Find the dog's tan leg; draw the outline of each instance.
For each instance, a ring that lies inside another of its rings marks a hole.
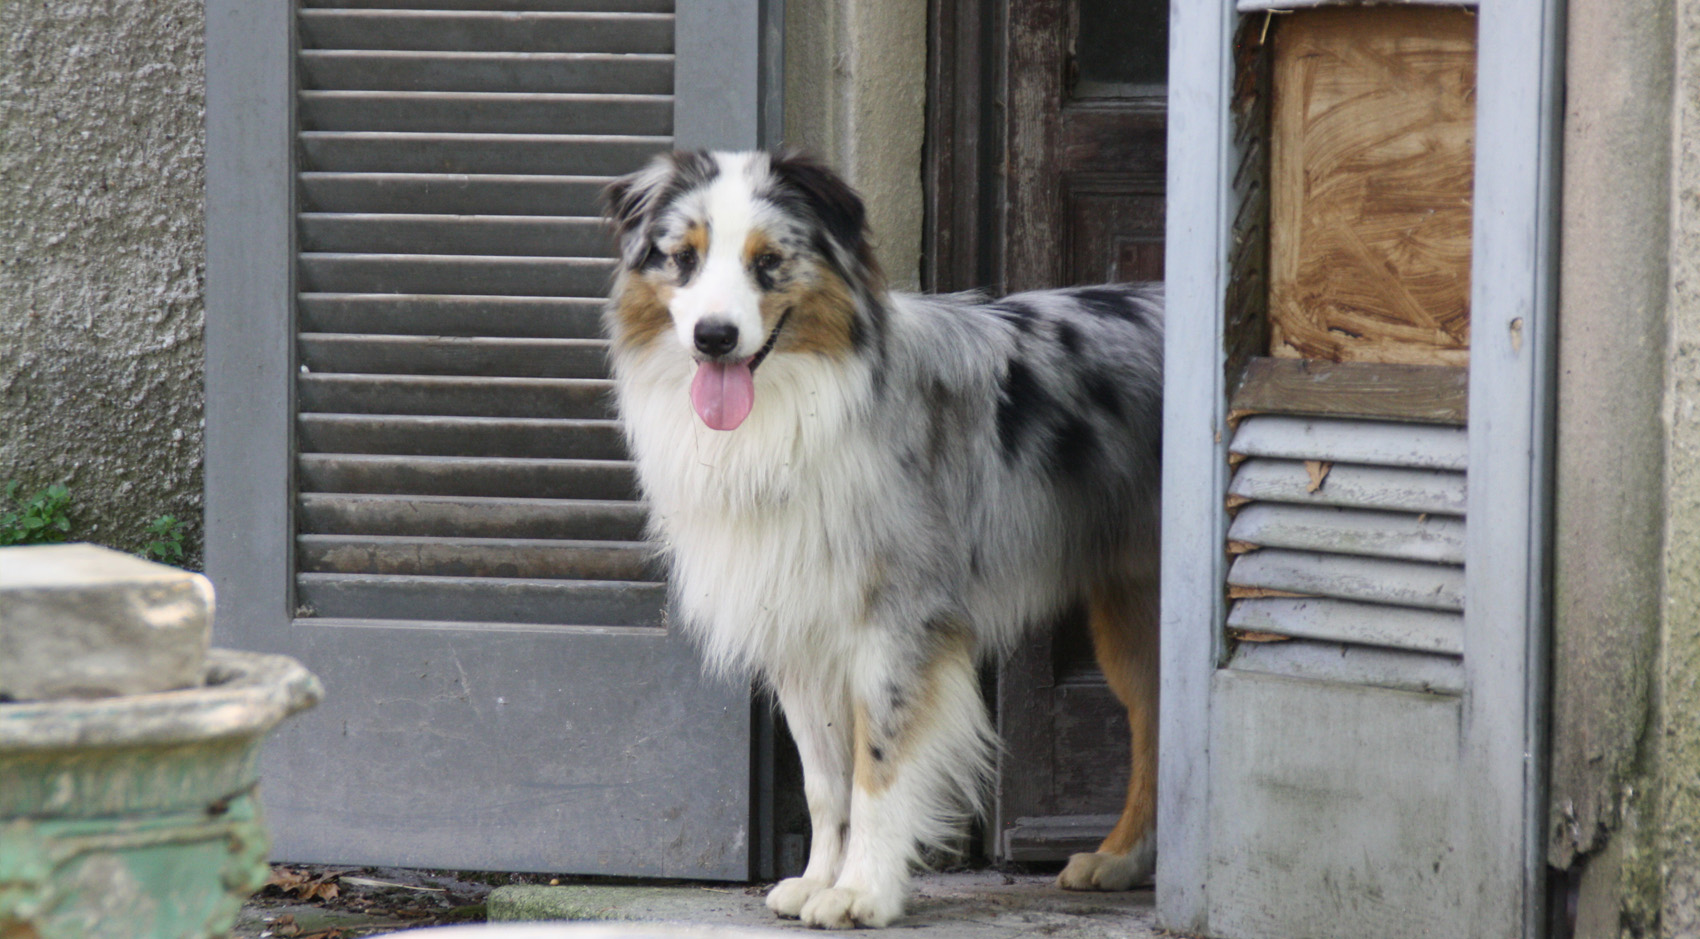
[[[849,837],[842,871],[832,888],[818,893],[802,908],[801,918],[806,925],[828,928],[883,927],[902,914],[907,898],[911,865],[918,859],[920,845],[946,842],[971,808],[989,766],[991,728],[980,695],[974,651],[966,633],[933,636],[930,649],[871,648],[856,670],[853,782]]]
[[[1158,690],[1158,625],[1156,584],[1149,582],[1109,584],[1094,590],[1089,603],[1089,622],[1096,657],[1114,693],[1127,710],[1131,734],[1131,771],[1123,811],[1114,829],[1095,852],[1074,855],[1058,878],[1058,886],[1079,890],[1123,890],[1149,881],[1155,870]]]

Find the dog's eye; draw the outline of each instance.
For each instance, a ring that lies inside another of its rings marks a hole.
[[[776,253],[768,252],[760,255],[755,259],[754,265],[756,270],[763,273],[770,273],[781,264],[783,259]]]
[[[680,249],[673,254],[673,259],[681,274],[688,274],[694,267],[698,258],[694,248],[686,247]]]

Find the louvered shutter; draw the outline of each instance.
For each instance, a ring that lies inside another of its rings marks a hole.
[[[1295,670],[1322,678],[1319,663],[1332,663],[1331,678],[1423,690],[1460,691],[1462,675],[1467,432],[1461,421],[1465,386],[1463,370],[1325,365],[1310,376],[1307,362],[1254,359],[1232,412],[1239,417],[1227,450],[1232,467],[1228,491],[1228,631],[1243,643],[1236,654],[1240,667]],[[1332,398],[1328,386],[1354,376],[1381,378],[1378,391],[1395,400],[1432,401],[1435,386],[1450,392],[1450,424],[1310,414]],[[1262,403],[1282,397],[1254,387],[1276,375],[1310,382],[1309,392],[1282,403]],[[1426,662],[1406,655],[1395,665],[1363,650],[1397,650],[1431,657]],[[1406,384],[1388,380],[1401,371],[1440,380]]]
[[[672,145],[673,29],[670,0],[310,0],[299,13],[298,338],[297,615],[351,620],[408,620],[646,627],[660,624],[663,593],[642,540],[643,513],[610,404],[599,312],[613,273],[611,243],[598,216],[597,196],[604,183]]]

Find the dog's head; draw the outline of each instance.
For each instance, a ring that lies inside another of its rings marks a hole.
[[[771,355],[849,356],[867,345],[876,329],[878,278],[866,236],[864,204],[848,185],[825,166],[796,154],[676,152],[658,157],[641,171],[614,181],[605,192],[606,212],[618,239],[621,268],[608,318],[617,355],[652,346],[696,361],[691,400],[702,420],[715,429],[730,430],[740,425],[754,404],[753,372]]]

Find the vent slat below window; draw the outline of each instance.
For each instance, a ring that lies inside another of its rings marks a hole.
[[[522,296],[568,296],[589,297],[605,294],[614,273],[614,261],[600,258],[496,257],[437,255],[328,253],[304,253],[300,255],[298,286],[309,292],[352,293],[463,294]]]
[[[657,583],[608,581],[582,581],[481,577],[444,577],[405,575],[301,573],[297,579],[297,601],[318,617],[477,621],[520,623],[568,623],[580,625],[661,627],[666,587]]]
[[[1249,459],[1236,470],[1228,494],[1236,499],[1335,506],[1418,513],[1464,514],[1466,501],[1466,476],[1463,472],[1358,465],[1342,463],[1333,465],[1319,484],[1299,460]]]
[[[342,374],[312,374],[299,376],[298,403],[303,412],[569,419],[612,419],[611,382],[600,380],[484,378]]]
[[[477,456],[497,453],[513,457],[576,459],[622,459],[625,455],[624,440],[617,420],[550,420],[544,419],[391,415],[305,414],[298,416],[298,431],[301,448],[304,452],[373,453],[407,455]]]
[[[638,495],[633,464],[623,460],[567,460],[484,457],[407,456],[372,454],[301,454],[298,477],[302,492],[488,497],[498,499],[531,498],[550,500],[634,500]]]
[[[383,92],[359,90],[301,91],[298,111],[303,131],[420,132],[424,133],[624,135],[667,136],[671,133],[673,102],[670,96],[653,95],[426,92]]]
[[[299,176],[303,208],[311,212],[480,215],[545,215],[594,218],[600,215],[600,193],[612,179],[604,176],[551,176],[379,173],[336,173],[308,172]]]
[[[621,55],[554,52],[420,52],[373,50],[302,50],[299,56],[299,73],[302,89],[334,90],[541,93],[592,93],[670,95],[673,91],[673,55]]]
[[[302,131],[299,136],[305,170],[320,172],[490,174],[559,174],[569,167],[576,175],[611,176],[630,171],[673,145],[670,137],[557,134],[541,132],[526,134],[464,134],[319,131]]]
[[[298,500],[298,513],[304,533],[404,535],[495,538],[550,538],[576,540],[642,540],[646,514],[641,503],[611,501],[419,496],[382,494],[334,494],[302,493]]]
[[[468,338],[481,337],[600,340],[602,311],[606,301],[600,298],[521,298],[472,296],[363,294],[305,294],[298,298],[299,328],[305,333],[385,334],[398,336]]]
[[[1463,519],[1451,516],[1410,514],[1330,507],[1257,503],[1241,509],[1230,526],[1229,540],[1254,545],[1451,564],[1463,564],[1465,527]]]
[[[642,543],[573,541],[541,539],[489,539],[324,535],[304,535],[297,539],[300,571],[320,573],[367,573],[395,575],[465,576],[657,582],[659,578],[651,549]]]
[[[298,16],[300,41],[303,48],[429,51],[574,52],[625,54],[663,54],[673,52],[673,18],[671,14],[452,11],[375,9],[357,10],[305,9]]]
[[[1463,603],[1463,567],[1270,548],[1238,556],[1229,568],[1228,583],[1232,586],[1262,590],[1461,612]]]
[[[299,338],[302,364],[308,372],[409,374],[578,379],[607,378],[606,341],[585,339],[519,339],[472,337],[383,336],[303,333]]]
[[[582,258],[613,257],[613,247],[604,223],[598,218],[397,214],[307,213],[298,217],[300,248],[306,252],[345,253],[351,252]]]
[[[1373,421],[1258,415],[1242,420],[1229,445],[1231,455],[1247,457],[1265,457],[1463,471],[1467,462],[1466,428]]]
[[[1227,626],[1245,631],[1460,656],[1463,651],[1463,619],[1459,613],[1314,598],[1262,598],[1239,600],[1230,608]]]

